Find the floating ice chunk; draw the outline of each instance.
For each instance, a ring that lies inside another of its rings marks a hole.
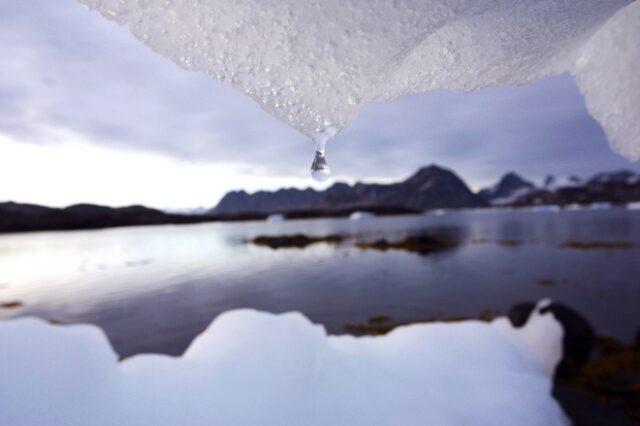
[[[640,210],[640,202],[634,202],[632,203],[628,203],[626,206],[627,209],[632,210]]]
[[[637,71],[640,65],[640,45],[637,40],[640,17],[640,1],[630,4],[630,0],[556,0],[542,1],[520,0],[326,0],[319,2],[304,0],[220,0],[212,1],[190,0],[78,0],[108,17],[128,26],[131,32],[154,50],[187,69],[203,71],[252,97],[268,112],[310,136],[329,128],[339,130],[348,124],[366,102],[393,99],[408,93],[435,90],[474,90],[482,87],[521,84],[546,76],[567,71],[574,73],[592,114],[603,126],[615,150],[631,159],[640,159],[640,78]]]
[[[283,214],[271,214],[266,218],[266,222],[271,223],[279,223],[284,222],[286,218],[285,217]]]
[[[486,424],[491,425],[565,425],[565,415],[551,396],[551,373],[557,361],[562,334],[553,316],[536,313],[524,327],[516,330],[505,320],[490,324],[476,321],[403,326],[382,337],[327,336],[322,326],[314,325],[299,313],[276,315],[240,309],[220,315],[191,345],[182,357],[141,354],[119,363],[101,330],[92,326],[55,326],[36,319],[17,319],[0,323],[0,424],[16,426],[51,425],[157,425],[426,425]]]
[[[375,218],[375,214],[370,212],[364,211],[354,211],[349,215],[349,219],[352,220],[359,220],[370,219]]]

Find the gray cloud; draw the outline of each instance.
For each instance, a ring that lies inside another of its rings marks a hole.
[[[183,70],[143,46],[124,29],[98,16],[72,0],[23,0],[0,2],[0,50],[4,53],[0,68],[0,131],[24,143],[56,143],[55,128],[72,130],[91,143],[126,149],[153,151],[195,162],[233,163],[258,175],[298,176],[306,175],[312,156],[312,145],[305,137],[266,114],[250,99],[203,75]],[[487,89],[469,94],[442,92],[407,96],[397,101],[366,106],[353,123],[328,145],[328,155],[337,177],[360,180],[405,176],[421,165],[436,162],[455,169],[476,186],[493,181],[503,172],[513,169],[528,177],[539,178],[548,173],[587,175],[602,170],[624,167],[640,170],[640,165],[629,163],[609,150],[603,132],[588,114],[571,78],[565,75],[517,88]]]

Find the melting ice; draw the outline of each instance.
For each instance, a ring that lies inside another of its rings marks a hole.
[[[242,0],[79,0],[109,18],[126,25],[132,33],[151,48],[185,68],[201,71],[251,96],[268,112],[311,137],[331,124],[339,129],[347,125],[366,102],[394,99],[408,93],[435,90],[473,90],[484,87],[520,84],[567,71],[574,75],[590,112],[602,125],[613,149],[632,160],[640,159],[640,69],[640,45],[637,41],[640,18],[640,1],[620,0],[326,0]]]

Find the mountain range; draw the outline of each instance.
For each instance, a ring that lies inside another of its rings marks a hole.
[[[376,184],[357,183],[352,186],[345,183],[336,183],[324,191],[291,188],[278,190],[274,192],[261,191],[251,194],[244,191],[235,191],[227,193],[213,210],[217,213],[257,212],[268,213],[279,213],[311,209],[341,209],[364,210],[374,207],[401,207],[420,211],[443,208],[483,207],[486,203],[482,198],[472,192],[464,182],[452,171],[433,165],[421,169],[404,181],[388,184]]]
[[[494,185],[474,193],[453,171],[434,165],[420,169],[405,180],[391,184],[367,183],[346,184],[336,183],[324,191],[309,189],[283,189],[272,192],[262,191],[251,194],[244,191],[233,191],[226,194],[214,209],[189,212],[163,211],[137,205],[118,208],[88,204],[79,204],[64,208],[56,208],[10,202],[0,203],[0,232],[14,232],[52,230],[93,229],[120,226],[199,223],[213,221],[248,220],[263,220],[272,214],[284,214],[288,218],[343,217],[358,211],[372,212],[378,215],[419,213],[427,210],[444,209],[549,205],[567,206],[600,203],[623,204],[640,201],[640,174],[625,170],[601,173],[584,180],[577,177],[559,178],[548,176],[540,186],[512,172],[506,174]]]
[[[261,191],[251,194],[244,191],[233,191],[226,194],[212,211],[217,214],[254,213],[270,214],[319,210],[370,210],[374,208],[401,208],[419,211],[438,209],[467,208],[497,206],[514,206],[590,204],[604,202],[619,204],[640,201],[640,174],[627,170],[599,173],[586,181],[574,176],[560,179],[549,175],[540,187],[513,172],[507,173],[494,185],[475,193],[471,191],[464,181],[452,171],[435,165],[431,165],[420,169],[406,180],[391,184],[365,183],[348,184],[336,183],[323,191],[289,188],[271,192]]]

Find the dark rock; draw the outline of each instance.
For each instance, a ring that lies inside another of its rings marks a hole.
[[[4,302],[0,303],[0,308],[5,309],[11,309],[18,308],[23,306],[23,303],[19,301],[11,301],[7,302]]]
[[[637,424],[634,420],[626,416],[623,411],[608,403],[604,400],[586,392],[555,382],[553,390],[553,395],[560,403],[563,409],[570,419],[573,425],[578,426],[632,426]]]
[[[635,247],[636,245],[630,242],[626,241],[566,241],[559,246],[562,248],[568,249],[587,250],[605,250],[626,249],[630,249]]]
[[[556,370],[556,375],[563,377],[571,376],[578,373],[582,365],[589,361],[593,352],[596,340],[596,336],[592,327],[582,315],[564,304],[554,302],[542,309],[541,313],[551,312],[560,323],[564,329],[563,342],[563,356],[561,361]],[[536,305],[533,303],[521,303],[513,306],[508,313],[508,317],[514,326],[521,327],[526,323]]]
[[[389,250],[403,250],[418,253],[422,255],[427,255],[433,253],[452,249],[458,246],[458,242],[453,240],[447,240],[431,235],[424,234],[420,235],[409,236],[402,240],[391,242],[385,239],[377,240],[373,242],[360,242],[355,246],[362,249],[372,249],[384,251]]]
[[[304,248],[310,245],[323,242],[328,243],[339,243],[345,238],[339,235],[331,235],[315,237],[316,236],[309,236],[302,234],[294,234],[292,235],[266,236],[258,236],[251,240],[252,243],[259,246],[265,246],[273,249],[286,248]]]

